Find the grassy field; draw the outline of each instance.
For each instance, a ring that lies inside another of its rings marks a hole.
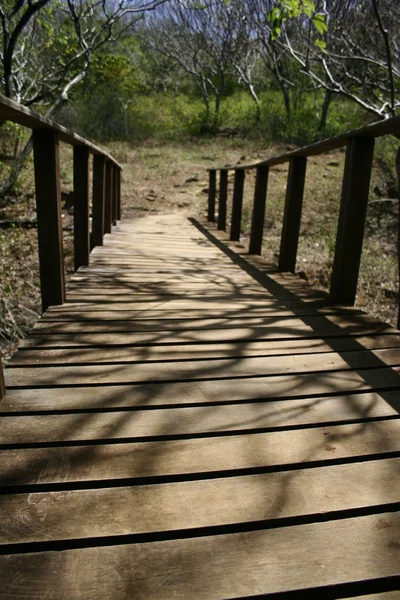
[[[270,144],[237,138],[214,137],[194,139],[179,143],[152,141],[142,142],[139,146],[117,143],[108,144],[109,151],[124,165],[122,195],[123,219],[138,218],[143,214],[180,212],[189,216],[206,215],[208,181],[206,168],[218,164],[246,164],[294,148],[286,144]],[[385,164],[394,164],[395,143],[383,142],[378,148],[373,174],[357,300],[358,306],[385,321],[395,324],[397,316],[397,202],[386,201],[391,189]],[[328,289],[334,251],[345,153],[338,151],[309,159],[297,267],[298,275],[321,288]],[[5,358],[14,351],[20,338],[29,330],[40,312],[40,295],[38,269],[36,229],[16,226],[0,230],[0,300],[1,314],[0,349]],[[279,249],[287,174],[287,167],[274,167],[270,173],[263,247],[263,252],[268,261],[276,264]],[[0,220],[34,219],[33,178],[32,163],[28,163],[20,187],[20,196],[0,212]],[[242,242],[245,246],[248,241],[255,172],[250,170],[246,175],[242,231]],[[67,273],[72,273],[72,216],[68,210],[63,209],[64,245]],[[61,153],[62,190],[72,190],[72,154],[70,149],[63,146]],[[233,172],[229,180],[230,199],[232,194]]]

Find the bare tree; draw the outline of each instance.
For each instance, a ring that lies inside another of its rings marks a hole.
[[[211,0],[204,6],[199,6],[195,0],[174,0],[155,12],[147,22],[149,44],[154,51],[173,59],[192,79],[202,96],[206,109],[208,120],[215,126],[217,122],[222,98],[226,92],[230,81],[237,79],[247,87],[257,107],[258,116],[260,103],[253,83],[252,74],[259,57],[259,45],[247,21],[241,0],[232,0],[228,3],[224,0]],[[214,107],[212,111],[212,99],[214,99]]]
[[[350,99],[369,112],[380,118],[384,118],[394,115],[400,103],[400,5],[392,0],[377,0],[357,2],[350,0],[320,0],[317,9],[326,16],[328,27],[325,37],[326,46],[320,47],[316,42],[318,34],[304,18],[298,24],[297,35],[285,28],[277,42],[284,51],[300,66],[300,70],[317,85],[329,91]]]
[[[29,106],[41,104],[46,106],[46,116],[52,116],[67,99],[71,90],[86,77],[92,57],[103,45],[121,38],[143,15],[146,11],[152,10],[168,0],[69,0],[59,3],[54,0],[5,0],[0,7],[0,46],[1,84],[5,96]],[[32,148],[30,140],[16,162],[8,181],[0,189],[0,195],[4,195],[13,187],[26,157]]]

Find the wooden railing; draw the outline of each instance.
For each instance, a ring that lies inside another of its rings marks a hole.
[[[0,95],[0,120],[13,122],[24,126],[32,130],[37,217],[41,295],[43,312],[50,306],[63,304],[65,300],[65,286],[64,263],[61,211],[61,198],[59,141],[73,146],[73,192],[74,214],[74,269],[89,265],[89,256],[92,248],[103,244],[103,235],[111,232],[113,224],[120,220],[121,211],[120,176],[122,167],[110,154],[85,139],[48,119]],[[90,231],[89,154],[93,154],[92,201],[92,231]],[[0,359],[0,400],[5,396],[4,378]]]
[[[249,254],[261,254],[263,238],[269,168],[274,166],[289,162],[288,177],[278,267],[279,271],[295,272],[307,162],[307,158],[347,146],[338,228],[330,292],[332,300],[339,303],[353,305],[355,301],[367,210],[368,198],[373,158],[375,138],[390,134],[400,136],[400,117],[394,117],[290,152],[253,164],[209,169],[208,221],[215,222],[215,214],[217,191],[217,174],[219,170],[220,178],[218,198],[218,229],[226,231],[228,171],[235,170],[230,239],[237,242],[240,236],[243,198],[243,187],[246,170],[256,169],[256,174],[249,246]]]

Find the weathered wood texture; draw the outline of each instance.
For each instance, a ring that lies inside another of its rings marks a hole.
[[[210,170],[209,175],[209,179],[208,202],[208,214],[207,218],[209,222],[215,222],[215,211],[216,189],[216,170]]]
[[[367,210],[368,197],[374,149],[374,138],[352,138],[347,149],[338,228],[331,284],[331,294],[334,300],[352,305],[355,301]]]
[[[239,241],[240,237],[241,227],[243,196],[245,176],[245,171],[240,169],[235,169],[234,187],[232,209],[232,215],[231,226],[230,239],[233,241]]]
[[[92,236],[92,247],[103,245],[104,224],[105,218],[105,158],[96,154],[93,158],[93,193],[92,197],[93,207]]]
[[[63,243],[61,219],[61,200],[59,154],[59,145],[57,133],[51,130],[34,130],[33,135],[34,165],[39,253],[42,306],[44,312],[49,306],[63,304],[65,297]]]
[[[1,358],[0,356],[0,399],[1,401],[4,397],[6,392],[5,387],[5,383],[3,369]]]
[[[247,255],[213,224],[202,225],[178,216],[157,215],[118,225],[91,254],[91,267],[81,267],[69,283],[66,304],[49,308],[5,370],[8,392],[1,405],[0,480],[2,487],[0,510],[0,573],[3,598],[156,599],[189,598],[195,600],[239,598],[285,593],[287,598],[362,598],[367,592],[385,600],[396,597],[400,575],[399,520],[400,418],[400,332],[354,309],[329,305],[325,296],[291,274],[269,273],[262,258]]]
[[[218,229],[225,231],[226,230],[227,208],[228,184],[228,171],[220,171],[219,199],[218,206]]]
[[[113,169],[111,161],[106,161],[105,172],[105,204],[104,227],[104,233],[111,233],[112,229],[112,223],[113,201]]]
[[[74,266],[76,271],[79,267],[89,265],[90,245],[89,212],[89,151],[87,147],[79,146],[74,146],[73,170],[74,184]]]
[[[306,157],[296,157],[291,160],[289,167],[288,181],[285,206],[281,238],[279,261],[278,267],[280,271],[286,271],[295,272],[296,261],[301,219],[304,189],[307,161]]]
[[[267,166],[261,166],[257,168],[253,206],[249,250],[249,254],[261,254],[264,225],[265,215],[266,199],[269,169]]]

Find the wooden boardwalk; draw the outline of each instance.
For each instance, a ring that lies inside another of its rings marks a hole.
[[[238,244],[220,242],[227,236],[177,215],[152,216],[119,225],[91,255],[91,267],[79,269],[68,285],[66,305],[48,309],[6,369],[7,393],[1,413],[0,598],[89,600],[108,599],[229,599],[273,594],[275,598],[351,598],[400,599],[400,481],[400,332],[352,309],[329,306],[326,298],[292,275],[271,274],[262,259],[242,256]]]

